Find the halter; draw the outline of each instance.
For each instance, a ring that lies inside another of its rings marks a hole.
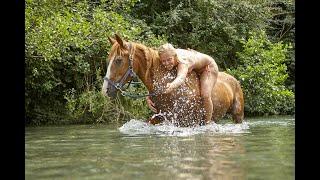
[[[157,94],[155,93],[150,93],[145,95],[129,94],[130,93],[123,91],[126,89],[130,86],[131,83],[133,78],[138,77],[134,71],[133,70],[133,53],[131,52],[132,48],[132,46],[130,42],[129,44],[129,57],[128,62],[129,60],[129,65],[127,70],[125,74],[122,77],[119,82],[114,82],[105,76],[103,79],[108,81],[113,87],[120,91],[122,96],[126,96],[134,98],[140,98],[148,96],[153,96]],[[125,82],[125,81],[129,75],[131,78],[131,80],[129,82],[127,87],[125,88],[123,88],[126,83]]]

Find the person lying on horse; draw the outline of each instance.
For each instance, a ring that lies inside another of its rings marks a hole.
[[[163,66],[169,71],[176,67],[177,67],[177,76],[172,82],[167,84],[166,89],[163,93],[169,93],[184,83],[188,74],[193,70],[199,75],[200,80],[201,98],[202,98],[205,112],[205,123],[209,123],[212,118],[213,109],[213,105],[211,97],[211,93],[213,88],[216,83],[218,75],[219,70],[215,60],[211,57],[205,54],[189,49],[190,50],[180,49],[175,49],[172,44],[167,43],[159,47],[159,51],[160,61]],[[147,98],[147,103],[151,110],[156,111],[154,104],[148,96]]]

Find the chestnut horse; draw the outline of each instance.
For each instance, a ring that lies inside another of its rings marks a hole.
[[[203,107],[200,96],[199,81],[198,75],[193,71],[189,74],[184,84],[169,94],[161,94],[167,83],[172,81],[176,76],[176,69],[168,71],[161,65],[158,53],[159,52],[140,43],[129,42],[123,41],[116,33],[115,39],[107,37],[112,45],[108,58],[109,63],[102,89],[104,95],[114,96],[117,90],[122,91],[122,87],[131,80],[134,75],[138,76],[150,93],[150,97],[155,104],[159,115],[149,119],[148,122],[154,124],[158,123],[166,119],[178,126],[190,126],[199,125],[204,118]],[[212,120],[216,122],[228,112],[232,113],[233,122],[241,123],[244,116],[244,104],[243,93],[239,82],[232,76],[223,72],[219,72],[217,82],[212,92],[212,99],[214,108]]]

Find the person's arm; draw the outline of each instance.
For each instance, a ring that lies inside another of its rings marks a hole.
[[[188,72],[188,65],[183,63],[181,63],[178,65],[177,76],[173,82],[167,84],[167,90],[166,88],[165,93],[169,93],[176,88],[183,84],[187,76]]]

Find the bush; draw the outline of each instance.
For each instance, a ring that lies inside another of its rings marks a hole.
[[[184,48],[191,48],[207,54],[211,56],[215,59],[221,70],[228,68],[232,69],[238,66],[236,52],[242,51],[241,38],[247,39],[250,31],[260,30],[265,30],[273,43],[281,40],[286,43],[292,43],[293,48],[288,51],[286,64],[288,68],[288,77],[285,85],[294,91],[295,66],[294,53],[295,21],[295,4],[293,0],[220,0],[209,1],[197,0],[192,1],[188,0],[171,0],[167,1],[139,0],[131,12],[137,19],[143,19],[152,29],[155,34],[167,36],[169,41],[177,47]]]
[[[133,118],[132,114],[128,113],[121,104],[117,100],[113,102],[109,98],[102,95],[101,93],[94,90],[92,91],[81,92],[77,95],[75,90],[72,89],[66,93],[65,97],[67,101],[66,107],[70,116],[75,122],[88,123],[112,122],[116,121],[120,121],[126,118]]]
[[[64,97],[67,100],[66,107],[68,114],[72,121],[78,123],[94,123],[117,122],[122,122],[129,119],[133,118],[138,119],[146,119],[146,117],[150,116],[152,112],[147,106],[144,98],[134,99],[128,97],[124,97],[119,94],[115,99],[111,99],[101,94],[100,89],[89,90],[82,92],[77,92],[74,88],[66,92]],[[131,86],[125,91],[133,95],[138,94],[147,93],[147,90],[144,85],[136,85],[136,87]],[[102,84],[102,81],[98,84]]]
[[[235,61],[235,53],[241,50],[240,38],[247,37],[249,31],[256,29],[264,29],[267,25],[267,19],[271,17],[271,13],[267,5],[267,0],[261,0],[254,1],[250,0],[243,1],[233,0],[227,0],[205,1],[200,0],[190,1],[185,0],[165,1],[158,1],[142,0],[136,4],[136,8],[132,11],[136,18],[143,18],[150,26],[155,34],[164,35],[168,37],[169,42],[181,48],[191,48],[210,55],[214,58],[221,69],[229,68],[237,65]]]
[[[245,100],[245,111],[249,114],[255,115],[270,114],[290,114],[294,113],[294,93],[283,85],[288,76],[287,72],[287,68],[285,64],[287,50],[292,47],[289,45],[285,45],[280,42],[276,43],[270,43],[264,31],[261,32],[251,33],[250,39],[242,41],[244,49],[242,52],[237,53],[238,60],[241,65],[232,70],[228,69],[228,73],[234,75],[240,82],[244,90]]]
[[[99,94],[102,84],[102,79],[106,72],[107,68],[107,51],[111,48],[107,36],[113,36],[115,32],[121,32],[121,36],[127,40],[142,41],[149,45],[153,45],[157,46],[163,42],[165,37],[155,36],[143,21],[135,20],[127,15],[136,0],[122,1],[121,3],[117,1],[78,1],[68,0],[62,1],[54,0],[50,1],[28,0],[26,3],[26,18],[25,27],[26,37],[25,60],[25,104],[27,123],[32,124],[35,119],[52,119],[56,118],[55,114],[59,114],[66,119],[74,119],[86,116],[89,119],[78,122],[95,121],[104,121],[117,118],[111,118],[106,116],[115,116],[128,113],[116,105],[110,105],[111,101],[104,102]],[[115,106],[116,114],[109,114],[105,112],[105,108],[114,106]],[[68,105],[64,110],[54,107],[54,104]],[[46,120],[37,120],[37,124],[42,122],[46,122]],[[136,101],[136,105],[142,105],[141,101]],[[49,117],[49,110],[53,114],[52,118]],[[137,111],[133,114],[138,115],[141,111]],[[55,121],[59,121],[64,118],[60,118]]]

